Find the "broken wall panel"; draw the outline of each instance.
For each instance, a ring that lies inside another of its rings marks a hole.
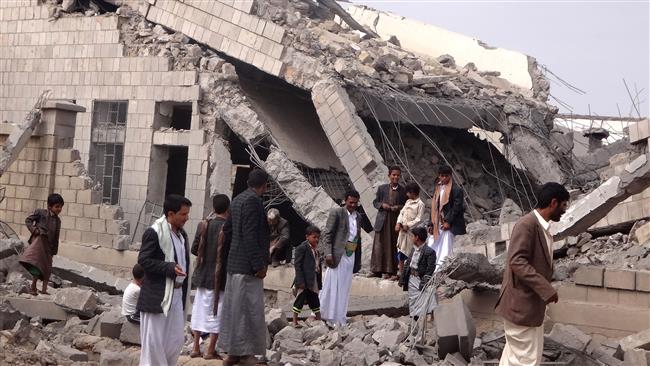
[[[323,80],[315,85],[312,91],[312,97],[323,129],[327,135],[331,145],[345,168],[355,188],[361,194],[361,201],[371,221],[375,220],[376,210],[372,204],[377,186],[384,183],[388,173],[382,157],[376,147],[363,121],[359,118],[346,90],[335,80]]]

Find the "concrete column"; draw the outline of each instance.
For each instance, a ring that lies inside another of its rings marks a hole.
[[[86,111],[86,108],[67,101],[48,100],[42,108],[42,120],[40,124],[34,132],[33,136],[46,136],[50,135],[55,137],[53,145],[48,147],[57,149],[60,148],[72,148],[74,140],[77,113]]]

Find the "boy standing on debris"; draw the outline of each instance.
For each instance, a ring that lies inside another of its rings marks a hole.
[[[132,270],[133,279],[125,289],[122,302],[122,315],[125,316],[127,320],[135,324],[140,324],[140,314],[136,308],[140,293],[140,289],[144,280],[144,269],[140,264],[136,263]]]
[[[194,341],[190,357],[195,358],[201,356],[199,342],[201,333],[209,333],[211,337],[203,359],[218,359],[215,349],[221,322],[221,313],[219,309],[223,304],[223,292],[225,288],[225,271],[217,272],[219,253],[219,246],[223,244],[223,237],[222,228],[227,219],[230,200],[226,195],[220,194],[213,197],[213,213],[205,220],[200,223],[191,249],[192,254],[197,256],[196,267],[191,281],[197,288],[192,310],[191,327],[193,331]]]
[[[316,226],[308,226],[306,230],[306,240],[295,249],[295,258],[294,262],[295,274],[294,285],[297,291],[297,296],[292,309],[294,326],[298,326],[298,317],[306,301],[318,321],[321,319],[320,314],[320,305],[318,293],[322,286],[321,273],[321,263],[317,248],[321,232]]]
[[[47,289],[49,279],[51,274],[53,262],[53,256],[57,254],[58,250],[59,238],[61,223],[59,216],[62,210],[64,204],[64,200],[60,194],[55,193],[48,195],[47,204],[47,209],[37,209],[25,219],[25,223],[31,235],[28,241],[29,246],[22,255],[19,260],[20,264],[24,266],[33,276],[30,292],[33,295],[37,295],[37,280],[39,279],[43,282],[41,293],[48,294]]]
[[[374,227],[375,233],[371,261],[371,271],[377,276],[382,276],[386,279],[397,280],[397,268],[396,264],[397,256],[396,246],[398,235],[394,229],[396,225],[398,216],[406,200],[406,194],[403,186],[398,183],[401,176],[401,169],[396,166],[390,166],[388,175],[389,183],[379,186],[376,193],[376,197],[373,201],[374,207],[378,210]]]
[[[416,227],[411,230],[413,245],[400,279],[400,285],[403,287],[404,291],[408,291],[409,305],[409,314],[417,320],[417,317],[425,315],[433,309],[434,302],[421,296],[422,290],[433,274],[436,266],[436,255],[435,251],[426,245],[427,231],[424,227]]]
[[[166,197],[163,207],[165,215],[155,221],[153,225],[143,233],[142,243],[137,262],[145,269],[145,278],[142,285],[137,307],[141,314],[140,338],[141,346],[140,366],[167,366],[176,365],[184,340],[184,309],[188,286],[187,275],[189,260],[189,252],[187,246],[187,235],[183,228],[188,219],[192,203],[183,196],[172,194]]]
[[[558,294],[551,284],[553,269],[553,238],[549,231],[550,221],[559,221],[566,210],[570,196],[567,190],[560,184],[551,182],[545,184],[541,187],[537,197],[537,207],[530,213],[518,220],[513,229],[507,253],[507,259],[499,298],[496,304],[496,313],[503,317],[506,343],[500,362],[500,366],[531,366],[540,364],[544,347],[544,334],[543,323],[547,304],[558,302]]]
[[[397,247],[398,267],[400,275],[403,271],[404,261],[408,258],[413,248],[413,236],[410,231],[421,223],[423,219],[425,209],[425,205],[419,197],[420,189],[418,185],[412,182],[406,185],[405,190],[408,199],[399,214],[395,228],[395,231],[398,232]]]

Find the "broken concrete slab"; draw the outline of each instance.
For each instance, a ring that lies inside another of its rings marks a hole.
[[[470,360],[472,354],[476,332],[474,322],[468,307],[463,301],[461,296],[459,296],[449,302],[439,304],[434,310],[435,326],[436,333],[438,337],[438,358],[443,359],[449,354],[460,352],[466,360]]]
[[[638,244],[642,245],[647,243],[650,242],[650,222],[648,222],[636,228],[635,235],[636,240]]]
[[[624,170],[618,175],[610,178],[593,191],[572,204],[560,221],[551,226],[551,230],[556,240],[569,236],[574,236],[586,231],[610,212],[616,205],[632,195],[640,193],[650,186],[650,162],[648,162],[648,152],[637,158],[627,166],[631,169]]]
[[[638,348],[650,351],[650,329],[642,331],[623,338],[619,341],[619,344],[614,356],[622,360],[626,352],[630,350]]]
[[[21,312],[29,317],[34,317],[39,316],[43,319],[52,320],[66,320],[68,317],[67,313],[50,298],[39,298],[40,296],[36,298],[8,297],[6,299],[14,309],[18,309]]]
[[[101,292],[108,292],[109,294],[116,295],[123,293],[130,282],[126,279],[117,277],[108,272],[89,265],[84,264],[61,256],[55,256],[53,259],[53,273],[65,280],[68,280],[79,285],[91,287]]]
[[[560,344],[581,352],[585,351],[591,341],[591,337],[587,335],[577,328],[571,325],[556,323],[547,337]]]
[[[266,322],[267,327],[272,337],[273,336],[289,324],[287,320],[286,315],[282,309],[275,308],[268,311],[265,316]]]
[[[464,358],[462,354],[458,353],[456,353],[450,354],[452,353],[448,354],[447,355],[444,360],[448,365],[453,366],[467,366],[467,362]]]
[[[12,329],[19,320],[23,319],[28,320],[27,317],[20,312],[13,308],[9,302],[5,300],[0,305],[0,330]]]
[[[632,349],[634,350],[629,350],[625,352],[623,366],[646,366],[650,365],[650,352],[646,350],[640,349]]]
[[[104,337],[108,337],[114,339],[119,339],[122,331],[122,326],[125,320],[118,308],[113,310],[108,312],[102,313],[99,318],[99,336]]]
[[[406,337],[407,333],[401,329],[395,330],[388,330],[382,329],[377,331],[372,334],[372,339],[377,343],[380,348],[387,348],[393,345],[401,343]]]
[[[22,253],[22,251],[24,248],[24,241],[17,239],[0,239],[0,260],[6,258]]]
[[[93,291],[84,289],[71,287],[72,288],[64,288],[57,291],[54,297],[54,303],[69,311],[83,315],[92,316],[92,315],[97,307],[98,297]]]
[[[141,345],[140,334],[140,328],[139,324],[135,324],[128,321],[124,321],[122,325],[119,340],[124,343]]]
[[[124,352],[103,351],[100,355],[99,362],[99,366],[129,366],[137,364],[129,355]]]

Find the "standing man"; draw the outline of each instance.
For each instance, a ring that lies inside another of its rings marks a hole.
[[[264,355],[266,348],[266,327],[264,309],[264,297],[263,280],[266,275],[269,261],[269,229],[261,197],[267,189],[268,174],[259,169],[255,169],[250,172],[247,183],[249,188],[234,198],[231,207],[231,213],[222,230],[232,236],[227,265],[227,278],[222,312],[222,326],[218,344],[228,355],[223,365],[248,364],[256,364],[255,355]]]
[[[359,271],[361,267],[361,241],[360,230],[362,226],[362,217],[357,211],[360,194],[353,189],[345,193],[345,207],[335,208],[330,211],[326,225],[319,244],[319,252],[324,256],[327,269],[324,276],[322,289],[319,296],[322,319],[333,325],[345,325],[347,321],[346,317],[349,297],[353,274]]]
[[[221,313],[215,312],[223,303],[223,289],[218,288],[215,284],[218,255],[219,239],[223,225],[227,219],[230,202],[229,198],[223,194],[213,196],[213,213],[199,224],[191,250],[192,254],[197,256],[196,265],[192,279],[192,283],[197,288],[192,310],[191,327],[194,338],[193,347],[189,357],[194,358],[201,356],[199,342],[201,333],[210,333],[210,339],[204,356],[205,360],[218,358],[215,349],[217,338],[220,330],[221,318]]]
[[[371,270],[377,277],[382,276],[386,279],[397,280],[397,255],[396,246],[398,237],[398,233],[394,230],[396,226],[399,213],[407,199],[405,189],[398,183],[401,176],[401,171],[399,167],[395,166],[390,166],[388,175],[389,183],[379,186],[376,193],[376,197],[373,202],[374,207],[378,210],[374,227],[375,233],[371,261]]]
[[[559,221],[566,210],[570,196],[567,190],[560,184],[551,182],[543,185],[538,193],[537,206],[532,212],[519,219],[512,232],[500,295],[496,305],[496,313],[503,317],[506,343],[500,362],[500,366],[532,366],[540,364],[543,351],[544,336],[543,323],[547,304],[558,301],[558,294],[551,284],[553,269],[553,238],[549,231],[550,221]]]
[[[464,218],[463,191],[457,184],[452,181],[452,168],[446,165],[444,165],[439,168],[431,204],[431,224],[429,228],[429,234],[433,235],[434,240],[432,247],[437,255],[437,264],[438,268],[447,256],[453,254],[453,243],[455,235],[462,235],[466,233],[466,227]]]
[[[279,210],[275,208],[270,208],[267,213],[267,219],[270,230],[270,251],[272,266],[276,267],[280,265],[282,260],[290,261],[290,258],[292,246],[288,244],[290,236],[290,232],[288,222],[280,216]]]
[[[137,262],[144,268],[145,276],[140,292],[137,307],[141,315],[140,336],[142,345],[140,360],[140,366],[169,366],[176,365],[184,340],[184,309],[187,292],[187,275],[189,260],[189,252],[187,248],[187,233],[182,229],[189,217],[191,203],[187,198],[172,194],[166,198],[163,206],[165,215],[157,220],[143,234],[142,243]]]

